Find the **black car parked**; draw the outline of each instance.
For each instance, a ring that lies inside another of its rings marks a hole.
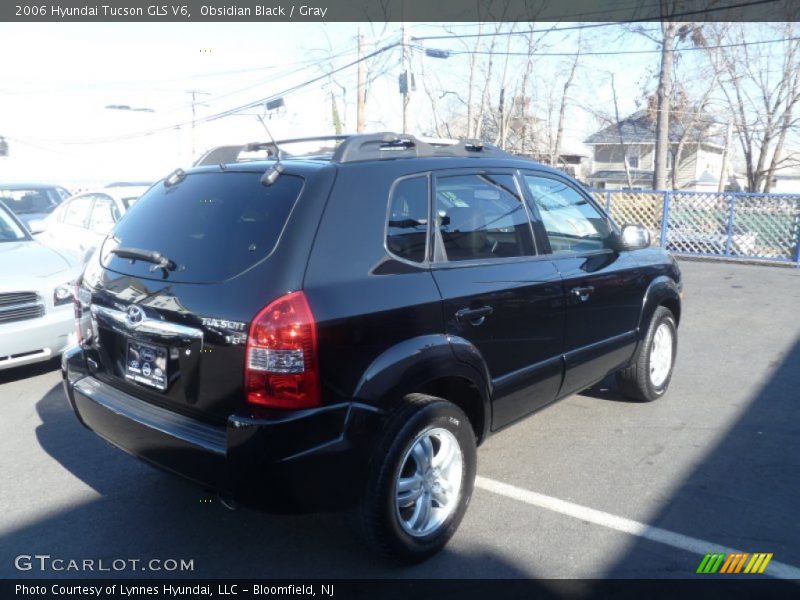
[[[323,138],[336,145],[332,152],[292,157],[282,150],[296,140],[216,149],[185,173],[181,169],[157,184],[130,209],[89,264],[75,295],[80,343],[63,355],[65,392],[81,422],[117,447],[249,506],[289,512],[351,507],[366,538],[382,552],[406,562],[420,561],[442,548],[458,527],[469,502],[476,472],[476,446],[497,430],[616,371],[621,392],[644,402],[664,395],[672,375],[681,307],[681,276],[675,261],[661,249],[649,247],[647,230],[634,224],[619,229],[577,182],[552,169],[475,142],[433,143],[394,133]],[[268,161],[236,161],[240,151],[261,150],[272,156]]]

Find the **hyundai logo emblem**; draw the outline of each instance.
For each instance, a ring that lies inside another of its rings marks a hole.
[[[127,321],[131,324],[136,324],[142,321],[144,317],[144,311],[140,307],[135,305],[131,305],[126,309],[126,313]]]

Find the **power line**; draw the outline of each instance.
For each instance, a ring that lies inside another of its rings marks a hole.
[[[613,22],[609,23],[597,23],[563,27],[553,27],[545,29],[532,29],[522,30],[504,31],[484,32],[472,34],[458,34],[427,36],[411,36],[411,41],[420,41],[450,39],[462,39],[488,37],[511,36],[521,35],[535,33],[557,33],[563,31],[569,31],[580,30],[613,26],[620,26],[619,22]]]
[[[652,49],[648,50],[633,50],[597,51],[551,52],[494,51],[484,50],[447,50],[452,55],[481,55],[504,56],[532,56],[536,57],[545,56],[565,57],[584,56],[602,56],[625,55],[647,54],[662,53],[661,49]],[[800,36],[784,38],[716,45],[698,46],[693,46],[681,49],[680,52],[739,47],[768,44],[800,40]],[[414,45],[415,49],[424,51],[425,47],[421,45]]]
[[[384,46],[362,57],[313,78],[257,100],[194,120],[195,125],[220,119],[263,104],[274,99],[292,94],[330,76],[356,65],[360,62],[368,60],[401,45],[399,41]],[[68,145],[80,145],[96,143],[106,143],[144,137],[186,126],[191,125],[192,120],[170,125],[158,127],[150,130],[112,137],[69,141],[49,140],[42,140]]]
[[[566,22],[586,20],[585,17],[596,16],[607,16],[609,13],[609,9],[601,9],[603,10],[586,11],[578,13],[558,15],[558,22]],[[630,4],[614,4],[613,10],[625,11],[630,9],[643,10],[649,8],[661,8],[661,2],[657,1],[650,4],[643,4],[638,0]],[[482,23],[453,23],[447,27],[454,27],[472,28],[480,26]],[[415,27],[436,27],[441,28],[441,25],[434,25],[423,23],[416,23]],[[607,27],[619,23],[606,23]],[[426,37],[421,39],[435,39]],[[483,15],[489,17],[494,15]],[[530,15],[533,17],[539,16],[537,15]],[[563,28],[559,30],[565,30],[568,28]],[[548,19],[552,21],[556,19]]]
[[[419,41],[443,39],[460,39],[503,36],[514,36],[522,34],[539,33],[547,33],[572,30],[577,30],[604,27],[634,23],[655,22],[661,19],[675,20],[681,17],[700,15],[720,11],[774,3],[781,0],[756,0],[749,2],[745,2],[717,7],[671,14],[656,17],[646,17],[618,22],[585,24],[560,28],[535,29],[512,31],[483,32],[472,34],[462,34],[412,37],[412,41]],[[607,14],[608,10],[601,12],[579,15],[572,15],[569,17],[584,16],[591,14]],[[660,7],[660,2],[649,6]],[[638,8],[637,4],[627,8]]]

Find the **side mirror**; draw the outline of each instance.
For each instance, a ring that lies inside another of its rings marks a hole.
[[[645,248],[650,246],[651,239],[649,230],[639,224],[627,224],[622,227],[620,238],[621,245],[623,249],[630,250]]]
[[[44,220],[40,219],[32,219],[26,224],[31,234],[38,234],[43,233],[46,229],[46,224]]]

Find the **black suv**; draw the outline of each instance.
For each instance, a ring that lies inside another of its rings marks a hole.
[[[557,171],[476,142],[436,143],[394,133],[330,138],[330,151],[298,157],[283,150],[297,140],[215,149],[188,172],[179,170],[152,187],[129,211],[90,262],[75,293],[79,345],[65,352],[62,365],[66,393],[80,421],[112,444],[152,464],[185,477],[236,502],[281,513],[350,507],[366,539],[383,552],[408,563],[422,560],[442,548],[458,527],[471,497],[476,470],[476,446],[494,432],[556,400],[587,387],[616,371],[621,393],[645,402],[664,395],[673,369],[681,307],[680,273],[675,261],[661,249],[650,247],[648,231],[633,224],[619,229],[579,184]],[[243,161],[244,151],[267,151],[267,160]]]

